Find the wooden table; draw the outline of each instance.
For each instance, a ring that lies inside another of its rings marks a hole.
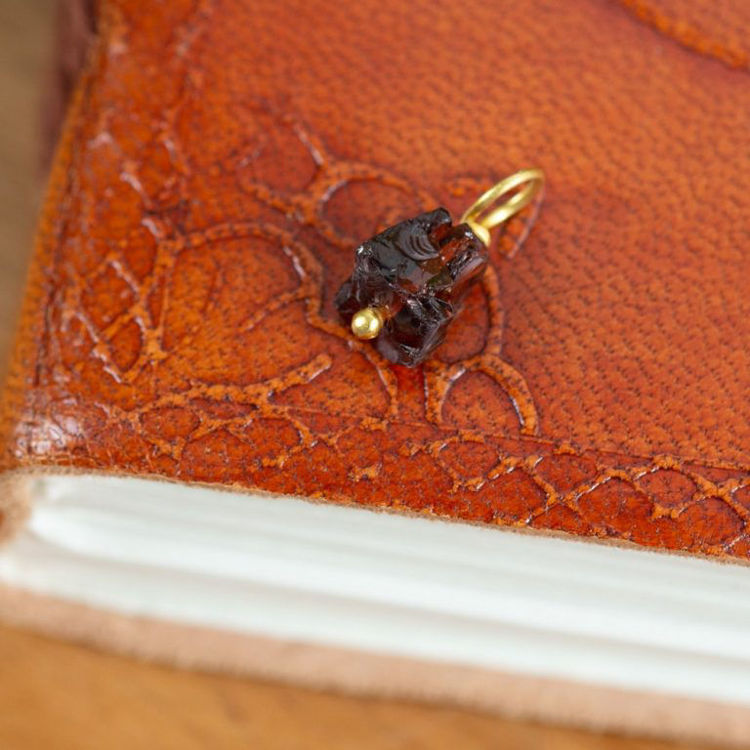
[[[184,672],[141,663],[0,626],[0,749],[11,750],[38,748],[87,750],[146,748],[150,750],[206,748],[225,750],[254,747],[266,750],[302,748],[349,749],[487,748],[551,750],[653,750],[678,747],[668,743],[600,736],[578,731],[532,725],[439,707],[325,694],[299,688],[220,676]],[[50,41],[54,0],[4,0],[0,5],[0,89],[4,92],[0,127],[0,351],[6,351],[20,294],[39,191],[37,114]]]
[[[526,724],[440,707],[326,694],[292,687],[216,675],[189,673],[139,662],[0,627],[0,746],[5,750],[48,748],[55,750],[130,750],[141,747],[150,750],[227,750],[255,748],[266,750],[346,750],[446,750],[465,749],[542,750],[652,750],[674,748],[671,744],[593,735],[585,732]]]

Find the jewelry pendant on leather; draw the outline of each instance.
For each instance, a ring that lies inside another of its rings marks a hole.
[[[489,261],[490,230],[507,221],[531,203],[543,187],[545,174],[539,169],[526,169],[515,173],[495,185],[470,206],[454,226],[447,209],[438,208],[401,222],[372,237],[356,249],[354,270],[338,291],[334,303],[357,339],[372,340],[379,353],[391,362],[413,367],[426,360],[443,340],[450,324],[460,312],[463,301],[471,287],[481,279]],[[510,195],[503,203],[498,200]]]

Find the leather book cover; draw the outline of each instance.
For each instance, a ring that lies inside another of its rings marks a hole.
[[[750,203],[750,111],[747,107],[749,14],[744,2],[523,2],[500,9],[485,3],[271,3],[171,2],[142,13],[139,3],[109,0],[100,6],[99,32],[78,85],[54,164],[4,404],[2,466],[8,476],[36,470],[97,471],[255,489],[482,523],[564,533],[743,561],[750,555],[746,528],[750,511],[750,263],[746,249]],[[341,326],[331,299],[351,268],[353,247],[386,225],[443,204],[457,215],[488,185],[528,164],[543,166],[549,181],[540,217],[519,253],[493,250],[491,267],[434,359],[416,370],[390,365]],[[6,526],[18,515],[6,501]]]
[[[365,0],[355,3],[182,1],[144,6],[133,0],[102,0],[95,35],[76,87],[55,157],[1,412],[2,533],[9,535],[24,522],[24,478],[37,472],[98,472],[266,492],[745,562],[750,556],[750,311],[748,246],[750,207],[750,6],[740,0],[648,0],[496,3]],[[491,253],[491,266],[434,358],[415,370],[388,364],[367,343],[355,341],[339,320],[332,298],[351,270],[354,247],[383,227],[442,205],[456,217],[489,185],[526,166],[541,166],[547,174],[546,196],[536,224],[520,248],[511,233]],[[441,682],[410,665],[360,662],[354,673],[339,652],[322,657],[263,643],[252,652],[214,634],[179,634],[167,624],[104,626],[107,616],[9,596],[3,614],[65,634],[119,647],[192,665],[244,670],[347,687],[456,698],[470,705],[547,718],[726,739],[732,732],[716,710],[650,696],[633,709],[633,696],[518,680],[499,682],[444,669]]]

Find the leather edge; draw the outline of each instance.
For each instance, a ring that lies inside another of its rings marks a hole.
[[[0,543],[10,539],[24,526],[30,514],[31,506],[30,478],[22,474],[12,473],[10,474],[0,474]]]
[[[105,35],[98,32],[92,36],[80,73],[69,97],[44,190],[32,244],[33,248],[23,287],[22,302],[16,317],[17,323],[8,355],[7,366],[0,391],[0,471],[16,468],[25,460],[20,456],[15,433],[27,405],[27,400],[36,380],[40,349],[45,345],[47,331],[46,308],[53,286],[44,270],[51,265],[54,243],[49,240],[58,232],[56,215],[57,207],[69,184],[75,155],[74,148],[81,120],[80,113],[85,107],[86,93],[90,85]],[[102,7],[98,14],[101,31],[106,17]],[[7,535],[0,518],[0,538]]]
[[[439,522],[460,524],[495,529],[500,533],[524,534],[562,539],[573,542],[633,550],[643,553],[701,560],[720,565],[750,567],[750,559],[729,556],[719,557],[700,552],[664,547],[649,547],[618,537],[587,536],[557,529],[489,524],[479,521],[472,521],[450,516],[431,515],[401,507],[378,506],[316,496],[269,491],[258,487],[241,484],[230,484],[179,479],[159,474],[144,474],[127,472],[114,468],[107,470],[78,467],[73,465],[61,466],[39,462],[33,465],[26,465],[7,470],[0,466],[0,512],[2,508],[1,492],[5,482],[19,482],[28,488],[34,477],[47,476],[118,477],[169,483],[193,487],[201,487],[219,492],[232,492],[283,498],[287,497],[318,505],[334,505],[357,508],[365,512],[390,514]],[[33,494],[27,489],[27,495],[23,500],[24,510],[19,509],[18,523],[4,533],[2,519],[0,515],[0,545],[11,538],[23,527],[34,506]]]
[[[9,587],[0,587],[0,619],[9,625],[31,629],[39,633],[177,667],[248,676],[298,684],[308,688],[338,691],[364,696],[394,698],[455,705],[470,710],[568,726],[666,738],[718,742],[725,745],[744,746],[750,741],[750,708],[681,697],[608,688],[555,679],[499,672],[325,646],[286,642],[265,636],[247,635],[118,614]]]

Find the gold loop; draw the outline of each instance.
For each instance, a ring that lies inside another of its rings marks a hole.
[[[480,196],[464,213],[460,219],[460,223],[468,223],[483,242],[489,245],[489,230],[503,223],[522,210],[531,203],[543,187],[545,178],[543,170],[536,168],[527,168],[519,171],[503,179]],[[499,198],[521,187],[504,202],[492,208]]]

